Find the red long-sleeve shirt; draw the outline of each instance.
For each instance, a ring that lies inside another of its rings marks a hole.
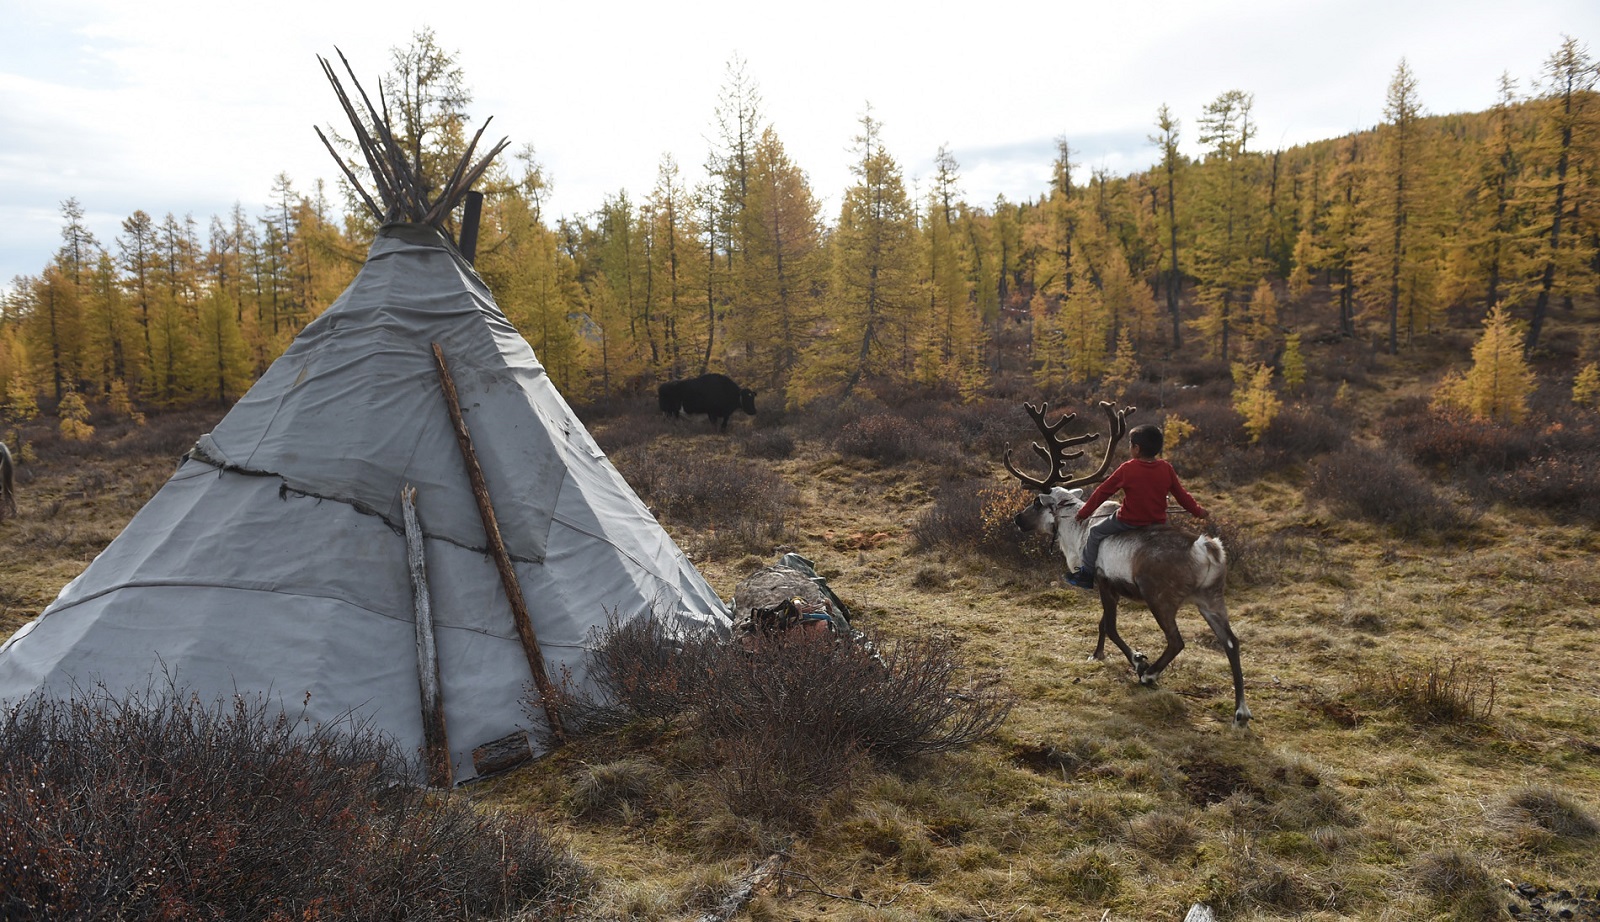
[[[1077,520],[1085,520],[1103,503],[1120,489],[1125,493],[1117,518],[1129,525],[1139,526],[1166,523],[1166,500],[1169,493],[1188,511],[1198,517],[1205,517],[1206,512],[1183,487],[1173,467],[1164,460],[1135,458],[1123,463],[1095,489],[1076,515]]]

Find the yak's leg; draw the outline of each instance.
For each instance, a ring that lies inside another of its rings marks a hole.
[[[1238,640],[1231,629],[1224,600],[1219,597],[1200,599],[1196,602],[1203,616],[1221,645],[1229,661],[1234,686],[1236,705],[1233,721],[1233,727],[1244,728],[1253,716],[1244,700],[1244,685]]]
[[[1153,684],[1163,671],[1184,648],[1185,643],[1178,629],[1175,610],[1164,606],[1152,606],[1151,610],[1166,637],[1166,647],[1155,662],[1136,666],[1142,684]]]

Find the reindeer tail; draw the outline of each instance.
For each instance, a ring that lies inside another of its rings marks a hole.
[[[1220,541],[1214,537],[1198,536],[1191,546],[1191,556],[1199,577],[1198,586],[1221,586],[1225,580],[1227,565],[1226,553]]]

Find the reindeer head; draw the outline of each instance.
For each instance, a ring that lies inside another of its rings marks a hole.
[[[1059,521],[1070,519],[1083,504],[1085,495],[1082,490],[1056,487],[1040,494],[1013,518],[1018,530],[1024,533],[1054,534]]]

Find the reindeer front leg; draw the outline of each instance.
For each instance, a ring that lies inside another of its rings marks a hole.
[[[1095,652],[1090,659],[1103,661],[1105,641],[1109,638],[1127,659],[1130,665],[1137,670],[1144,659],[1143,654],[1131,649],[1121,637],[1117,629],[1118,594],[1102,580],[1100,588],[1103,613],[1099,625],[1099,635]]]

